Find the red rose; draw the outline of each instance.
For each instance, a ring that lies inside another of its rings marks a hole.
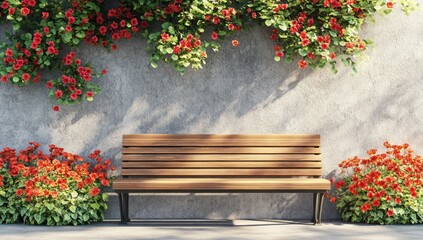
[[[386,3],[386,6],[389,8],[393,8],[394,7],[394,3],[390,1]]]
[[[89,91],[86,93],[86,96],[90,98],[93,97],[94,93],[93,95],[93,92]]]
[[[57,111],[56,112],[60,110],[59,106],[55,105],[57,106],[53,106],[52,110],[53,108],[53,111]]]
[[[392,209],[388,209],[386,214],[387,214],[388,217],[390,217],[394,215],[394,210]]]
[[[232,45],[236,47],[240,44],[239,43],[238,40],[232,40]]]

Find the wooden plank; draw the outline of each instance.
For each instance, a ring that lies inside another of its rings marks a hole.
[[[113,183],[113,189],[118,190],[142,190],[146,191],[150,190],[163,191],[185,190],[188,191],[192,190],[203,191],[224,190],[233,191],[237,190],[242,191],[256,190],[260,191],[295,190],[330,190],[330,182],[325,179],[283,178],[205,178],[145,178],[143,179],[116,179]]]
[[[246,168],[301,168],[321,168],[322,166],[320,162],[122,162],[122,168],[179,168],[193,168],[197,169],[220,168],[229,168],[233,169]]]
[[[306,135],[302,134],[294,135],[266,134],[268,135],[224,135],[202,134],[131,134],[123,136],[123,147],[138,146],[320,146],[320,135]]]
[[[184,161],[202,161],[200,162],[209,161],[239,161],[243,162],[248,161],[312,161],[321,162],[321,155],[309,154],[310,155],[304,154],[290,154],[249,154],[196,154],[192,155],[184,154],[122,154],[122,161],[175,161],[179,162]]]
[[[131,147],[129,148],[123,148],[122,151],[123,154],[135,154],[139,153],[156,154],[170,154],[174,153],[181,154],[179,153],[190,154],[217,154],[215,153],[224,154],[265,154],[320,154],[320,148],[314,147]]]
[[[122,169],[122,175],[127,176],[189,176],[208,177],[229,176],[244,176],[253,177],[268,176],[266,177],[275,176],[322,176],[322,169]]]

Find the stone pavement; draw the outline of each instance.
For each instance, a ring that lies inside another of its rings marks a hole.
[[[76,227],[70,226],[58,227],[32,226],[16,224],[8,225],[0,225],[0,240],[7,240],[23,239],[36,240],[40,239],[57,240],[77,239],[82,240],[100,239],[115,240],[125,239],[132,240],[139,239],[162,240],[200,239],[225,240],[294,239],[320,239],[324,240],[339,239],[369,239],[376,240],[381,239],[386,240],[419,239],[423,239],[423,225],[398,225],[390,226],[355,224],[350,224],[334,221],[315,226],[305,221],[259,220],[245,220],[221,221],[195,220],[165,221],[158,220],[156,221],[138,221],[132,222],[127,225],[122,225],[114,221],[107,221],[103,223]]]

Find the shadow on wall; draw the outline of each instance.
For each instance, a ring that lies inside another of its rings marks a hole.
[[[68,143],[67,135],[74,139],[73,147],[77,147],[76,151],[86,153],[94,147],[107,150],[106,155],[119,158],[122,135],[128,133],[208,133],[224,114],[231,114],[239,118],[256,108],[264,106],[282,97],[297,85],[308,71],[298,71],[296,64],[277,63],[273,61],[273,46],[271,42],[266,45],[254,45],[249,43],[260,41],[264,35],[268,36],[267,30],[256,29],[240,37],[241,46],[235,48],[225,43],[220,53],[211,53],[205,69],[197,71],[189,70],[186,75],[180,75],[170,66],[163,64],[157,69],[151,69],[148,62],[149,56],[145,51],[146,44],[143,39],[120,42],[118,51],[110,54],[99,48],[84,46],[76,50],[83,60],[93,60],[95,66],[108,69],[109,74],[100,81],[104,91],[93,102],[78,106],[66,107],[52,122],[54,130],[50,139],[58,145]],[[272,71],[267,70],[271,67]]]

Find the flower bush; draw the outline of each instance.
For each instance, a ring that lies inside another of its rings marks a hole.
[[[373,20],[374,13],[389,14],[394,6],[401,5],[404,12],[408,13],[417,8],[416,0],[292,0],[288,1],[268,0],[171,0],[157,1],[135,0],[119,0],[119,7],[108,9],[103,0],[76,0],[58,1],[36,0],[3,0],[0,5],[0,19],[7,21],[12,25],[12,32],[7,34],[8,42],[0,43],[1,53],[0,76],[2,82],[23,85],[40,82],[42,78],[41,71],[45,69],[57,70],[61,77],[53,81],[46,79],[46,87],[50,89],[50,97],[57,99],[58,104],[72,104],[91,100],[101,90],[99,86],[91,83],[92,77],[98,77],[106,71],[94,71],[89,64],[83,65],[74,52],[65,52],[70,47],[78,46],[82,41],[95,46],[99,45],[113,50],[117,49],[115,40],[132,38],[136,33],[147,39],[150,46],[152,67],[156,68],[160,61],[172,64],[179,72],[184,73],[186,68],[191,67],[195,69],[202,68],[208,56],[208,50],[219,51],[220,41],[239,31],[249,29],[254,22],[270,29],[269,39],[274,42],[274,59],[279,62],[283,57],[286,62],[293,62],[299,55],[298,66],[303,69],[307,67],[317,68],[330,64],[335,73],[338,60],[356,69],[356,60],[354,56],[365,50],[370,41],[359,37],[358,33],[364,21]],[[231,37],[232,45],[236,47],[244,44]],[[59,107],[54,105],[53,110],[58,111]]]
[[[74,225],[91,223],[103,220],[105,211],[107,207],[106,202],[109,196],[102,190],[111,184],[107,172],[114,169],[109,160],[103,160],[100,155],[100,151],[96,150],[89,157],[97,163],[93,165],[85,161],[82,157],[66,152],[61,148],[50,145],[50,154],[45,154],[38,149],[39,143],[30,143],[30,147],[17,153],[14,149],[6,148],[0,153],[0,187],[0,211],[2,215],[0,223],[22,222],[27,224],[60,225]]]
[[[372,149],[367,152],[370,157],[361,159],[357,157],[351,158],[340,163],[341,173],[342,179],[333,183],[336,189],[334,196],[330,197],[330,202],[336,202],[336,207],[345,221],[387,224],[412,224],[423,223],[423,160],[421,156],[414,156],[408,144],[400,145],[392,145],[385,141],[386,153],[378,153],[376,149]]]

